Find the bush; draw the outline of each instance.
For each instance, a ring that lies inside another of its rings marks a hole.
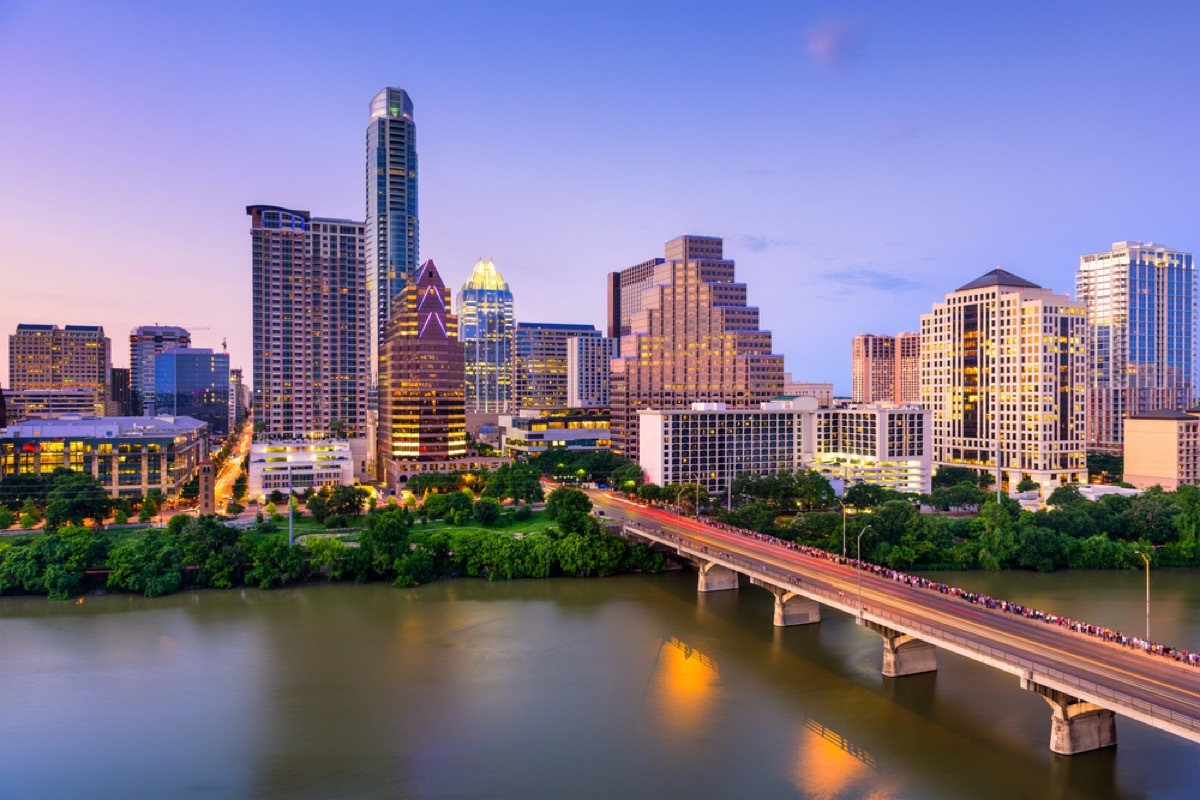
[[[482,498],[474,504],[473,510],[473,514],[475,521],[482,525],[487,526],[492,525],[499,521],[501,515],[502,509],[501,503],[493,498]]]
[[[527,521],[531,519],[533,515],[532,509],[527,505],[524,505],[517,507],[513,513],[513,520],[520,522]]]
[[[10,528],[15,520],[14,514],[7,508],[1,505],[0,506],[0,530],[4,530]]]
[[[114,524],[122,525],[127,523],[129,518],[127,513],[122,509],[118,509],[114,515]]]
[[[226,507],[226,513],[231,516],[236,516],[242,513],[246,509],[240,503],[234,502],[229,502]]]
[[[350,518],[344,515],[338,514],[326,516],[324,523],[326,529],[333,529],[346,528],[350,526],[351,522]]]

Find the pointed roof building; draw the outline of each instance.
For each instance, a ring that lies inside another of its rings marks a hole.
[[[1002,286],[1033,289],[1041,289],[1042,287],[1032,282],[999,268],[991,271],[961,287],[957,291],[971,290],[995,286]]]
[[[481,258],[477,261],[470,277],[463,285],[457,296],[457,308],[459,319],[459,338],[465,349],[465,392],[467,413],[498,414],[510,409],[513,396],[513,348],[515,325],[513,295],[493,261]]]

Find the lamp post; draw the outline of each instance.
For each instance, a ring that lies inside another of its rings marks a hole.
[[[1146,598],[1145,602],[1146,608],[1146,641],[1150,643],[1150,560],[1146,554],[1140,551],[1134,551],[1142,558],[1145,563],[1146,573]]]
[[[871,528],[871,524],[866,524],[860,531],[857,537],[857,545],[856,550],[857,556],[856,561],[858,588],[858,610],[859,618],[862,619],[863,615],[862,575],[861,544],[862,537],[867,530]]]

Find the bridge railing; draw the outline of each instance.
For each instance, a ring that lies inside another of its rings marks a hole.
[[[870,609],[864,604],[860,611],[931,638],[953,643],[959,647],[1020,668],[1054,680],[1075,690],[1126,708],[1136,710],[1152,718],[1170,723],[1200,733],[1200,720],[1105,687],[1062,671],[1046,663],[1017,656],[912,618],[881,609]],[[742,567],[748,575],[756,575],[794,586],[806,593],[828,598],[835,605],[857,607],[858,598],[787,573],[760,562],[660,529],[626,523],[625,526],[645,535],[671,542],[717,561]]]

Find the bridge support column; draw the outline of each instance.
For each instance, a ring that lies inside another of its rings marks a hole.
[[[899,677],[937,671],[936,649],[933,645],[904,633],[890,629],[880,624],[859,618],[859,623],[879,634],[884,639],[882,673],[886,677]]]
[[[781,627],[817,623],[821,622],[820,604],[803,596],[799,595],[765,582],[751,576],[751,583],[769,591],[775,596],[774,615],[774,626]]]
[[[1114,712],[1074,697],[1064,692],[1038,684],[1029,677],[1021,678],[1021,688],[1037,693],[1045,699],[1052,709],[1052,724],[1050,740],[1050,751],[1064,755],[1072,755],[1113,746],[1117,744]]]
[[[738,573],[714,562],[703,562],[698,565],[698,592],[709,592],[729,590],[736,590],[738,586]]]

